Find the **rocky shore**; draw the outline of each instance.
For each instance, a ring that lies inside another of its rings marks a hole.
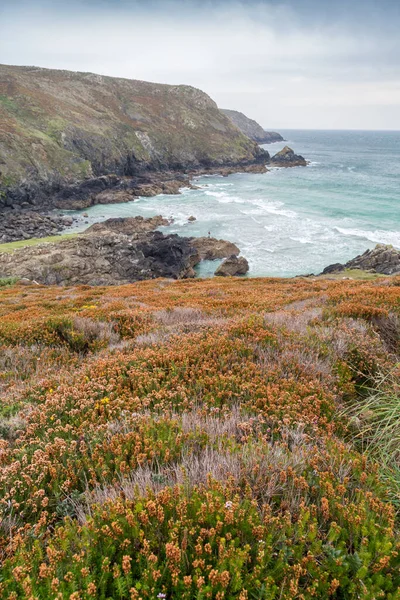
[[[29,282],[51,285],[70,285],[77,284],[100,285],[114,285],[161,277],[178,279],[195,277],[194,267],[202,260],[227,258],[229,262],[227,268],[218,274],[225,275],[240,275],[246,272],[242,258],[235,262],[239,249],[233,243],[211,238],[189,238],[176,235],[165,235],[153,229],[169,223],[161,215],[147,219],[142,217],[110,219],[102,223],[95,223],[82,234],[53,243],[43,243],[19,249],[11,253],[0,253],[0,278],[13,277]]]
[[[9,210],[0,212],[0,243],[6,243],[34,238],[39,238],[57,235],[67,227],[70,227],[74,221],[72,217],[53,214],[43,214],[30,210]]]
[[[374,249],[367,251],[344,264],[338,263],[330,265],[324,269],[321,275],[337,274],[349,270],[359,270],[373,273],[389,275],[395,275],[400,273],[400,251],[391,245],[377,244]]]

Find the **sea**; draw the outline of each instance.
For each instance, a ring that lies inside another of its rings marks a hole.
[[[279,130],[286,141],[263,146],[272,155],[288,145],[311,162],[308,167],[273,168],[264,174],[234,174],[227,177],[217,176],[203,176],[193,181],[199,189],[185,189],[178,195],[161,195],[150,198],[140,198],[128,203],[94,206],[84,211],[88,216],[85,224],[80,223],[79,230],[94,222],[113,217],[138,216],[148,217],[160,214],[174,219],[173,225],[159,229],[167,233],[177,233],[183,236],[210,236],[235,242],[248,261],[250,268],[248,276],[270,276],[287,277],[320,272],[329,264],[346,261],[379,243],[388,244],[400,248],[400,132],[380,131],[361,131]],[[205,261],[198,267],[198,276],[211,276],[217,267],[215,261]],[[196,217],[194,222],[187,221],[190,216]]]

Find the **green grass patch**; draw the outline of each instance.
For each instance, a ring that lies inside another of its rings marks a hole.
[[[360,451],[368,455],[379,464],[379,471],[381,479],[385,481],[388,488],[390,499],[400,512],[400,389],[398,377],[393,372],[377,380],[375,388],[369,390],[369,394],[365,397],[353,402],[347,410],[348,415],[352,418],[352,424],[354,425],[353,440]]]
[[[14,285],[18,280],[18,278],[12,277],[7,277],[3,278],[0,278],[0,288],[3,287]]]
[[[0,253],[11,253],[18,249],[27,247],[31,246],[35,246],[42,243],[57,243],[64,240],[69,239],[75,238],[79,234],[74,233],[70,234],[64,234],[55,236],[51,236],[40,238],[33,238],[26,240],[21,240],[14,242],[0,244]]]
[[[379,278],[386,278],[391,276],[388,275],[366,271],[358,269],[344,269],[346,270],[336,273],[328,274],[320,276],[323,278],[327,278],[331,279],[340,280],[347,278],[358,280],[373,280]]]

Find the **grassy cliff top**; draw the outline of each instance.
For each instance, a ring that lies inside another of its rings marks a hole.
[[[0,65],[0,181],[3,186],[12,185],[24,179],[69,178],[75,179],[112,172],[130,175],[146,167],[159,169],[204,166],[212,163],[231,164],[255,160],[260,152],[258,146],[241,134],[219,110],[209,96],[195,88],[183,85],[166,85],[85,73],[28,67]]]
[[[0,287],[0,440],[2,467],[0,474],[0,550],[1,560],[0,597],[15,599],[52,598],[73,600],[94,598],[147,599],[316,599],[397,598],[400,587],[399,519],[400,489],[398,446],[400,371],[400,278],[370,281],[247,279],[174,281],[156,280],[114,288],[18,286]]]

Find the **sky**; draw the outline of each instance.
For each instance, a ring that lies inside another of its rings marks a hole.
[[[0,0],[0,64],[31,65],[175,84],[189,84],[204,90],[222,107],[242,111],[268,129],[379,129],[400,130],[400,0],[83,0]]]

